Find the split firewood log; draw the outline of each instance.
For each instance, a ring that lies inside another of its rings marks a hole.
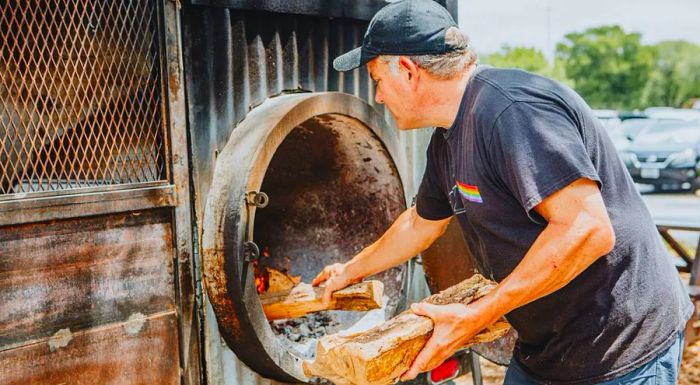
[[[320,287],[314,287],[306,283],[301,283],[289,290],[274,292],[266,292],[258,295],[263,306],[263,311],[269,320],[296,318],[303,316],[309,313],[327,310],[339,310],[366,311],[382,307],[383,285],[380,281],[371,280],[355,284],[333,293],[330,304],[324,306],[322,299],[324,288]]]
[[[410,366],[429,338],[432,333],[433,323],[431,319],[415,314],[408,310],[382,324],[364,332],[345,336],[337,334],[324,337],[318,342],[315,360],[303,362],[304,374],[309,377],[321,377],[332,381],[338,385],[385,385],[395,383]],[[494,288],[496,284],[480,275],[476,275],[437,294],[429,297],[423,301],[434,304],[470,303],[485,295]],[[477,334],[465,346],[492,341],[504,335],[510,328],[508,322],[502,319]]]

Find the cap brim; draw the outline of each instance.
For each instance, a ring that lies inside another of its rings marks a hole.
[[[374,56],[363,53],[362,47],[358,47],[334,59],[333,64],[333,68],[337,71],[343,72],[345,71],[349,71],[367,64]]]

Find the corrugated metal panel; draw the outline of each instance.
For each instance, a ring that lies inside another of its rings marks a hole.
[[[183,18],[183,42],[189,125],[191,141],[196,213],[201,232],[203,207],[208,193],[217,154],[225,146],[237,124],[245,118],[250,110],[270,97],[288,92],[342,91],[366,100],[384,116],[391,127],[395,127],[391,117],[382,106],[374,103],[373,85],[365,69],[344,73],[335,72],[330,65],[334,57],[360,44],[368,22],[359,20],[335,19],[319,16],[303,16],[197,6],[184,7]],[[270,380],[262,378],[241,363],[221,339],[213,312],[207,311],[204,324],[207,376],[208,384],[271,384]],[[400,134],[400,146],[405,152],[407,164],[398,165],[409,203],[422,176],[425,160],[425,146],[432,130],[419,130]],[[421,272],[416,272],[413,286],[409,290],[409,302],[428,295]],[[207,310],[211,310],[205,298],[203,302]]]
[[[365,69],[339,74],[331,68],[332,59],[343,52],[360,44],[367,22],[354,20],[339,20],[320,17],[285,15],[193,6],[185,8],[184,17],[185,69],[187,86],[190,128],[192,143],[195,185],[198,196],[206,196],[216,154],[223,148],[236,124],[245,118],[249,110],[262,103],[266,98],[286,92],[342,91],[372,102],[373,94],[371,80]],[[202,202],[200,198],[197,212],[201,214]],[[375,106],[378,110],[383,111],[382,106]]]

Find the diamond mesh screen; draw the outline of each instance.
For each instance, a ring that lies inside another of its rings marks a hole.
[[[162,116],[157,7],[152,0],[3,0],[0,6],[0,194],[63,190],[86,187],[155,181],[167,179],[164,164],[164,129]]]

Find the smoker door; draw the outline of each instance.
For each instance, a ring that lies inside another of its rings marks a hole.
[[[182,73],[179,63],[178,10],[176,2],[161,0],[110,1],[2,1],[0,7],[0,384],[60,383],[121,384],[200,384],[199,326],[195,308],[189,202],[189,178]]]

